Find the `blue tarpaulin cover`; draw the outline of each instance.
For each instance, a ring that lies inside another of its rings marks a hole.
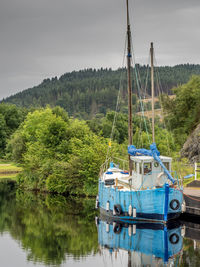
[[[157,148],[155,143],[154,143],[150,145],[150,150],[144,149],[145,148],[138,149],[133,145],[128,146],[128,151],[129,155],[135,156],[139,154],[139,155],[152,156],[153,158],[153,154],[157,154],[155,155],[160,156],[160,153]]]

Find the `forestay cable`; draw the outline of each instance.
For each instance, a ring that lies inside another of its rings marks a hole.
[[[141,108],[141,110],[144,122],[145,128],[147,134],[149,145],[151,144],[149,136],[149,134],[147,126],[146,119],[144,113],[144,108],[140,92],[142,90],[140,90],[141,88],[139,84],[138,73],[135,61],[135,57],[133,52],[132,55],[133,53],[132,62],[132,63],[134,67],[135,73],[136,82],[138,93],[139,100]],[[132,52],[133,50],[133,43],[132,45]]]
[[[123,72],[123,68],[125,64],[126,47],[127,45],[127,39],[125,36],[125,43],[123,57],[122,65],[122,69],[120,77],[119,87],[117,99],[116,107],[113,121],[111,133],[108,147],[107,151],[106,160],[108,159],[111,146],[111,144],[113,137],[116,121],[118,112],[118,108],[119,108],[121,92],[123,87],[122,82]]]

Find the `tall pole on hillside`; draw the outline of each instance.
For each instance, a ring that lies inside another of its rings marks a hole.
[[[127,12],[127,65],[128,91],[128,139],[129,145],[132,145],[132,90],[131,73],[131,56],[132,58],[131,51],[131,32],[130,28],[129,11],[129,4],[128,0],[126,0]],[[132,175],[132,162],[129,154],[129,174]]]
[[[154,52],[153,43],[152,41],[150,49],[151,61],[151,86],[152,102],[152,140],[154,144],[155,141],[155,124],[154,126],[155,122],[154,123],[155,119],[154,104]]]

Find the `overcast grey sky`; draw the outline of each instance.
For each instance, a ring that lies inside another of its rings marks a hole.
[[[117,68],[122,66],[125,35],[125,0],[0,0],[0,99],[7,96],[40,83],[44,78],[58,76],[71,71],[90,67],[94,68],[107,67]],[[136,61],[143,64],[148,63],[149,43],[153,40],[158,65],[173,65],[183,63],[200,63],[200,0],[129,0],[133,39]]]

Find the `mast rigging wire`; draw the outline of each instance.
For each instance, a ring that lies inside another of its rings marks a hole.
[[[136,64],[135,57],[134,53],[132,53],[132,63],[134,67],[136,82],[138,92],[139,100],[141,108],[142,116],[144,121],[145,129],[147,134],[149,145],[151,144],[149,136],[149,134],[147,126],[146,119],[144,115],[144,107],[141,96],[140,91],[142,90],[140,90],[141,88],[139,84],[138,73],[137,67]],[[132,41],[131,39],[132,51],[133,51],[133,46]]]
[[[109,143],[106,156],[106,162],[109,157],[110,147],[111,149],[111,144],[113,137],[115,127],[117,116],[119,106],[120,102],[121,92],[123,87],[122,83],[123,73],[123,68],[125,64],[126,51],[127,43],[127,39],[125,36],[125,41],[123,57],[121,73],[120,78],[118,93],[116,106],[115,111],[112,127],[111,133],[110,136]]]

